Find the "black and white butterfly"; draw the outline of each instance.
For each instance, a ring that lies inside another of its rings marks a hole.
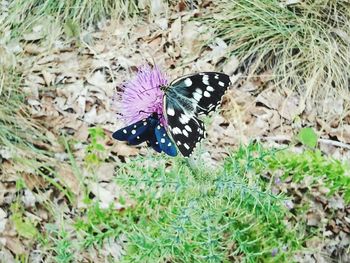
[[[146,119],[133,124],[117,131],[112,135],[115,139],[127,141],[131,144],[138,144],[145,141],[157,151],[159,152],[163,151],[169,155],[173,156],[177,154],[174,142],[181,153],[186,157],[190,156],[196,146],[205,136],[205,128],[203,123],[199,118],[200,115],[206,115],[213,111],[220,105],[222,97],[231,83],[228,75],[216,72],[203,72],[184,76],[173,81],[167,86],[160,88],[164,91],[163,106],[163,114],[167,124],[167,132],[161,124],[157,114],[153,114]],[[157,129],[157,127],[160,127],[161,132]]]
[[[164,100],[164,115],[168,125],[168,130],[179,150],[184,156],[190,156],[197,143],[201,141],[205,136],[205,130],[203,122],[198,117],[201,115],[206,115],[215,110],[220,105],[222,97],[230,84],[230,79],[228,75],[215,72],[204,72],[196,74],[188,75],[172,81],[169,86],[164,88],[165,93]]]

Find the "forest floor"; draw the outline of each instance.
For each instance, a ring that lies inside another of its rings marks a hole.
[[[278,88],[269,81],[269,71],[253,76],[239,70],[240,61],[233,55],[228,56],[230,47],[220,38],[213,39],[209,26],[196,20],[201,11],[185,9],[147,19],[101,22],[94,29],[82,30],[79,37],[63,37],[52,41],[43,37],[44,25],[38,25],[31,32],[8,44],[7,49],[23,55],[16,57],[23,73],[20,87],[23,92],[29,116],[41,128],[47,140],[35,140],[34,146],[53,154],[55,162],[42,165],[40,172],[16,161],[16,153],[6,146],[0,146],[1,166],[0,197],[0,254],[3,262],[115,262],[119,260],[134,262],[285,262],[350,262],[350,114],[339,97],[322,101],[308,100],[296,91]],[[124,125],[117,117],[118,103],[113,99],[118,86],[135,75],[138,67],[147,63],[159,66],[172,79],[192,72],[221,70],[230,76],[233,84],[225,95],[220,110],[206,119],[208,137],[195,152],[195,158],[187,162],[180,156],[173,158],[157,154],[143,145],[135,147],[112,139],[111,134]],[[310,127],[317,135],[317,145],[312,147],[299,136],[303,127]],[[22,158],[35,159],[35,155],[23,154]]]

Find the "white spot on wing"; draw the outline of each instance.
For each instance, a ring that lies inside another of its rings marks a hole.
[[[159,131],[161,127],[160,126],[159,124],[157,127],[157,128]]]
[[[165,143],[165,139],[163,138],[161,138],[161,143]]]
[[[143,125],[146,126],[147,124],[146,120],[144,123],[143,121]]]
[[[176,142],[177,145],[181,145],[182,143],[179,141]]]
[[[188,132],[184,129],[182,132],[184,136],[188,137],[189,136]]]
[[[208,91],[204,91],[204,96],[209,98],[211,96],[209,92]]]
[[[170,141],[167,146],[170,147],[172,144]]]
[[[131,133],[134,134],[136,133],[136,130],[132,130]]]
[[[189,122],[190,118],[190,116],[189,118],[186,114],[182,114],[180,118],[179,119],[180,123],[185,124],[187,124]]]
[[[214,88],[210,86],[208,86],[207,85],[206,90],[210,92],[214,91]]]
[[[187,87],[190,87],[192,84],[192,82],[190,78],[186,78],[184,82]]]
[[[174,116],[175,114],[175,112],[173,108],[168,108],[167,110],[167,114],[171,116]]]
[[[202,79],[203,84],[208,85],[209,85],[209,76],[208,75],[204,75]]]
[[[184,143],[184,147],[188,150],[190,149],[189,145],[186,143]]]
[[[176,127],[172,129],[173,134],[181,134],[182,133],[180,129],[177,127]]]
[[[187,131],[192,132],[192,130],[190,126],[188,125],[186,125],[185,128]]]
[[[126,134],[127,134],[127,130],[125,129],[123,129],[123,133]]]
[[[195,92],[199,94],[202,94],[202,90],[200,88],[196,88]]]
[[[202,95],[196,92],[192,94],[194,95],[193,96],[196,101],[199,101],[202,97]]]
[[[223,83],[225,82],[219,81],[218,84],[223,87],[224,87],[225,84]]]

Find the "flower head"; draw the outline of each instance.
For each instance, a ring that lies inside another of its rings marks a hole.
[[[160,71],[158,67],[154,66],[152,69],[149,65],[146,65],[139,67],[138,72],[134,78],[122,84],[121,105],[120,112],[123,120],[128,124],[133,123],[147,117],[156,111],[162,124],[165,125],[165,120],[163,116],[163,92],[160,87],[168,85],[168,81],[165,74]]]

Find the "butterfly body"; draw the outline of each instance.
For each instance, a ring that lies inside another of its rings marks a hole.
[[[157,113],[154,113],[147,118],[137,122],[117,131],[113,134],[113,138],[118,140],[127,141],[129,144],[136,145],[146,141],[148,145],[158,152],[164,152],[171,156],[177,155],[177,149],[186,157],[190,156],[196,146],[205,136],[205,130],[204,123],[199,119],[200,115],[206,115],[213,111],[220,105],[221,99],[230,84],[230,79],[227,75],[216,72],[203,72],[184,76],[175,80],[166,86],[158,87],[164,92],[163,99],[163,115],[166,123],[167,129],[160,123],[160,119]]]

